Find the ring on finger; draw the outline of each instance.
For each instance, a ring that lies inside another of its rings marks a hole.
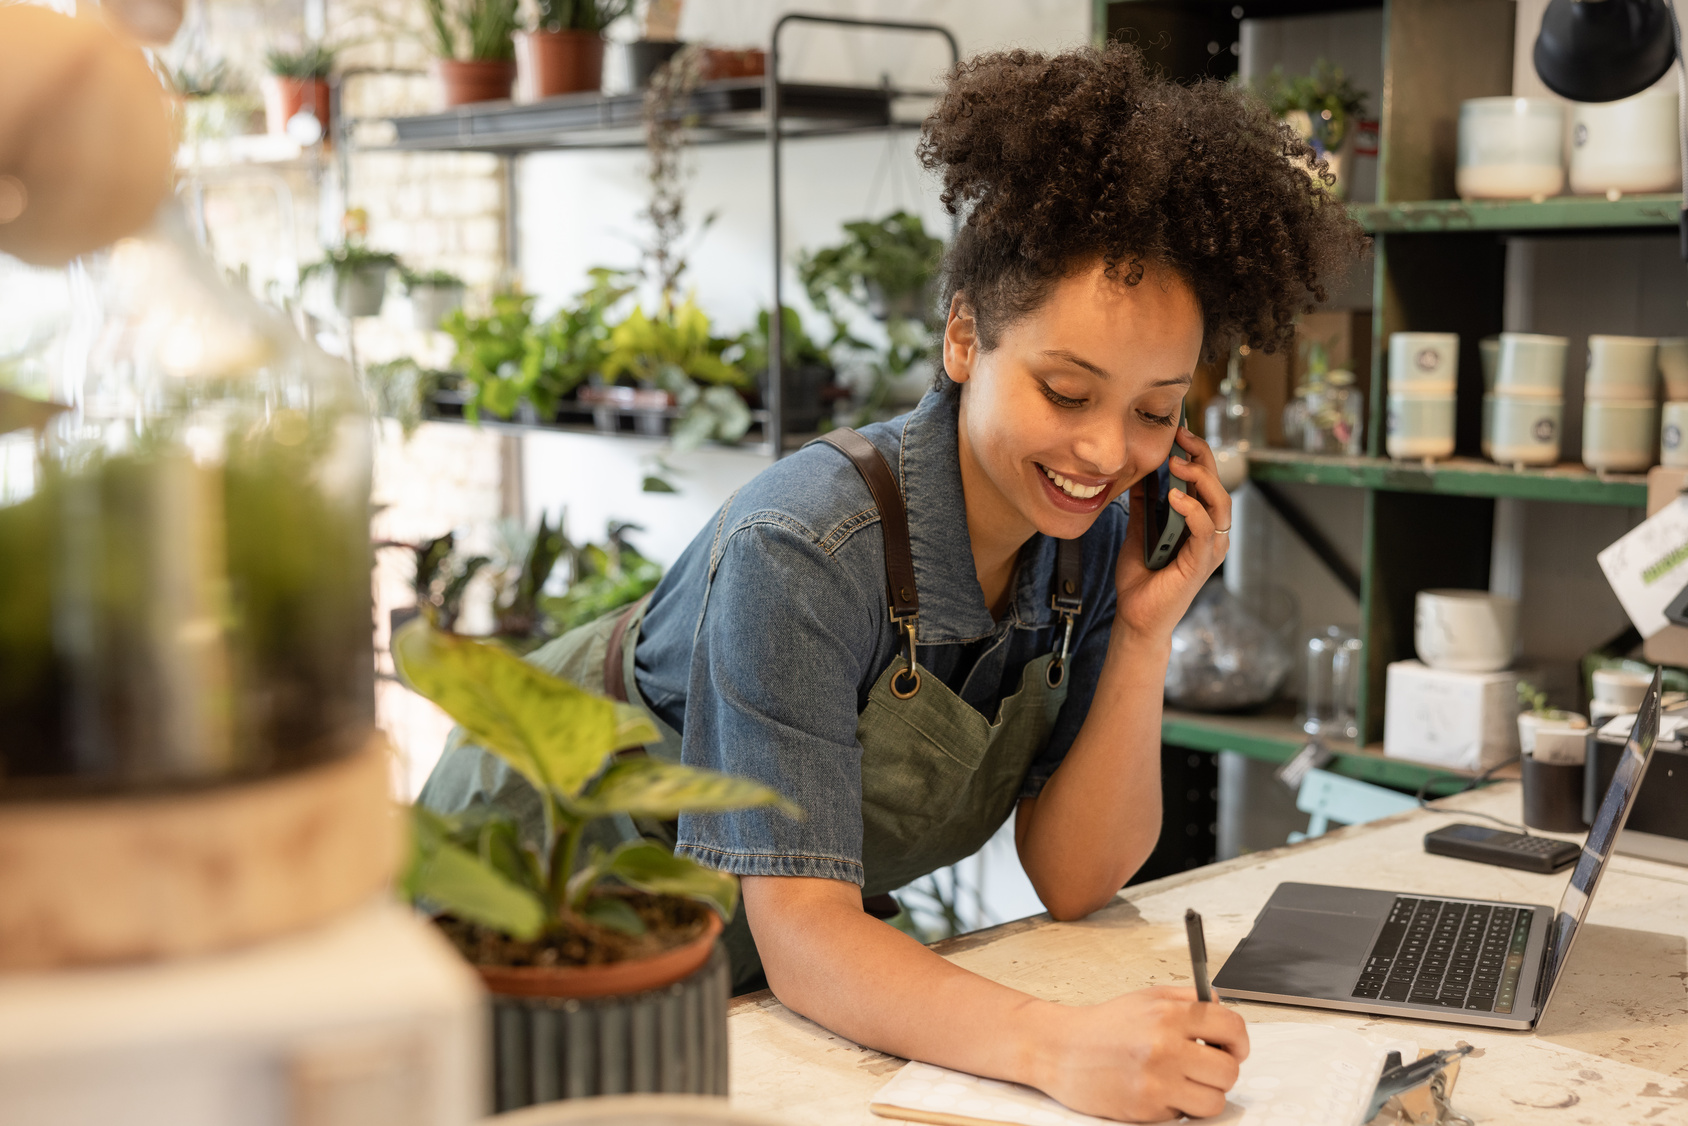
[[[1215,534],[1229,534],[1232,529],[1228,527],[1223,529],[1215,528],[1214,530]]]

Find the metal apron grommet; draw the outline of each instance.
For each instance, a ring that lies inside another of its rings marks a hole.
[[[902,670],[893,676],[890,681],[890,690],[895,697],[900,700],[908,700],[915,696],[920,688],[921,678],[917,669],[910,667]],[[905,692],[898,684],[906,678],[913,680],[911,685]]]
[[[1065,675],[1065,663],[1063,659],[1058,658],[1051,661],[1046,670],[1045,682],[1050,689],[1059,688],[1064,681]],[[893,682],[893,691],[896,689]]]

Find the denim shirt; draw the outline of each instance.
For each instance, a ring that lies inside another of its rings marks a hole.
[[[862,883],[861,749],[855,731],[870,690],[896,655],[901,637],[890,625],[880,517],[865,482],[844,455],[817,442],[779,461],[732,495],[655,589],[635,651],[636,685],[651,711],[681,735],[683,762],[756,779],[787,796],[807,812],[801,821],[764,809],[681,816],[676,851],[714,868],[739,874],[820,877]],[[1056,541],[1037,533],[1022,549],[1012,582],[1012,601],[1000,621],[993,619],[976,576],[963,497],[958,448],[959,387],[929,392],[911,414],[862,428],[897,476],[906,500],[919,607],[918,663],[993,722],[1001,701],[1018,687],[1024,664],[1061,643],[1050,603]],[[1022,782],[1020,797],[1036,796],[1055,770],[1081,727],[1096,687],[1115,610],[1114,568],[1125,534],[1126,512],[1118,502],[1105,508],[1084,538],[1083,604],[1071,648],[1068,694],[1049,739]]]

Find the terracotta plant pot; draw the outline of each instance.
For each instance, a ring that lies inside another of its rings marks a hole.
[[[324,140],[331,138],[329,85],[326,79],[298,78],[268,75],[262,80],[267,132],[272,135],[286,136],[288,121],[303,109],[309,108],[322,125]]]
[[[477,967],[492,993],[492,1053],[495,1106],[500,1112],[550,1100],[641,1092],[725,1096],[727,1092],[727,1008],[731,975],[726,950],[717,943],[722,922],[711,912],[707,931],[696,940],[651,958],[597,967]]]
[[[599,33],[579,30],[537,30],[517,33],[515,39],[517,70],[516,101],[532,102],[563,94],[598,91],[601,86],[605,43]]]
[[[704,50],[700,66],[700,76],[704,81],[758,77],[764,76],[766,68],[766,53],[762,48],[734,49],[709,47]]]
[[[512,60],[435,60],[434,69],[441,88],[445,106],[449,108],[474,103],[509,99],[516,70],[516,63]]]

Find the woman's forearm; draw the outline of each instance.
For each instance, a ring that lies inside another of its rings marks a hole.
[[[1056,918],[1078,918],[1104,905],[1145,861],[1159,838],[1161,822],[1160,753],[1161,710],[1170,641],[1127,637],[1121,630],[1112,637],[1090,710],[1064,760],[1036,799],[1022,803],[1015,830],[1021,861],[1042,902]]]
[[[746,877],[742,883],[745,909],[773,992],[786,1007],[865,1047],[984,1076],[1033,1085],[1047,1082],[1047,1037],[1038,1035],[1039,1011],[1055,1007],[954,965],[909,936],[863,912],[858,888],[834,880],[787,877]]]

